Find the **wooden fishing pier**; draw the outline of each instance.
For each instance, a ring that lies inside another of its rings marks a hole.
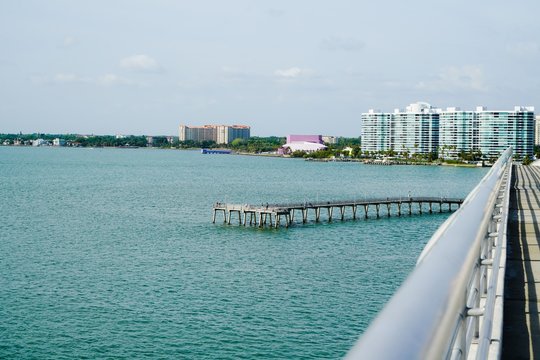
[[[308,222],[309,213],[313,214],[315,222],[319,222],[321,218],[321,210],[326,209],[328,221],[333,221],[334,209],[338,209],[340,220],[344,220],[348,208],[352,215],[352,219],[356,219],[359,207],[366,219],[371,215],[379,218],[383,211],[388,217],[393,214],[398,216],[416,213],[421,214],[425,212],[433,213],[435,211],[442,213],[446,207],[447,211],[453,211],[454,204],[458,209],[464,199],[456,198],[434,197],[395,197],[391,198],[362,199],[347,201],[328,201],[293,203],[252,205],[231,204],[216,202],[213,207],[213,223],[215,223],[217,213],[222,211],[224,223],[231,224],[233,216],[237,217],[239,225],[247,226],[247,224],[262,227],[267,226],[279,228],[283,217],[285,227],[293,225],[296,212],[302,215],[302,223]]]

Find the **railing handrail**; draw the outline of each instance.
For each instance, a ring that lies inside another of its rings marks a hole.
[[[355,345],[347,355],[347,359],[420,359],[451,358],[461,351],[461,357],[465,357],[468,350],[460,348],[453,349],[456,336],[466,336],[459,330],[467,320],[466,316],[469,298],[469,290],[473,272],[479,267],[481,247],[493,217],[493,211],[504,172],[511,163],[512,151],[511,146],[501,156],[491,169],[467,197],[460,208],[436,231],[422,253],[416,267]]]

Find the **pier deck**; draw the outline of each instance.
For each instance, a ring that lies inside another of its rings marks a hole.
[[[540,358],[540,215],[540,168],[531,166],[515,166],[513,185],[511,191],[509,220],[508,227],[508,244],[504,307],[503,344],[502,359],[529,359]]]
[[[302,223],[307,223],[310,211],[314,216],[314,221],[319,222],[321,218],[321,210],[326,209],[328,221],[333,221],[334,209],[339,210],[339,218],[344,221],[347,208],[349,209],[353,219],[357,218],[358,207],[362,210],[365,218],[372,216],[380,217],[383,211],[387,216],[407,214],[411,215],[415,212],[421,214],[425,211],[431,213],[435,211],[443,212],[445,207],[451,212],[453,204],[458,208],[464,199],[456,198],[426,197],[396,197],[390,198],[361,199],[345,201],[326,201],[276,204],[263,204],[259,205],[216,203],[213,207],[213,223],[215,223],[217,213],[222,211],[225,224],[230,224],[233,216],[237,217],[239,225],[252,225],[262,227],[266,225],[279,227],[283,216],[286,228],[293,224],[296,212],[302,215]],[[381,212],[381,208],[386,209]]]

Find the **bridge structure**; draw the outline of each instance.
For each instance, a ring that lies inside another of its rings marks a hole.
[[[435,197],[406,197],[369,198],[350,200],[318,201],[310,202],[263,204],[259,205],[215,203],[213,207],[213,223],[215,223],[217,213],[222,213],[225,224],[230,224],[233,217],[237,217],[239,225],[252,225],[261,227],[268,226],[279,228],[283,217],[285,228],[294,223],[296,213],[300,214],[302,223],[308,222],[310,213],[316,222],[321,221],[321,211],[326,211],[328,221],[332,221],[334,217],[334,210],[339,211],[339,219],[345,220],[347,209],[351,215],[352,219],[356,219],[358,210],[363,211],[364,218],[371,216],[379,217],[383,215],[389,216],[393,215],[398,216],[405,214],[442,212],[457,209],[462,204],[463,199],[457,198]]]
[[[512,260],[507,260],[508,250],[507,245],[513,230],[508,228],[511,196],[515,197],[515,191],[512,187],[513,171],[512,160],[513,150],[508,148],[481,181],[466,198],[459,209],[450,216],[433,235],[421,254],[414,269],[394,295],[349,352],[345,359],[498,359],[502,357],[513,358],[532,358],[540,356],[540,351],[534,351],[540,344],[538,301],[535,294],[540,277],[540,266],[531,263],[531,259],[540,260],[538,241],[540,231],[537,226],[526,225],[525,221],[535,221],[534,211],[518,210],[523,214],[512,217],[511,221],[517,229],[517,238],[529,243],[530,247],[518,243]],[[505,291],[505,277],[508,267],[513,261],[515,279],[511,279],[517,298]],[[540,172],[536,176],[537,194],[516,205],[517,209],[531,203],[530,198],[534,199],[536,209],[540,209]],[[523,255],[519,260],[515,253]]]

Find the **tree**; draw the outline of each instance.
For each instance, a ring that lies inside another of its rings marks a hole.
[[[522,161],[522,164],[525,165],[529,165],[533,162],[532,161],[528,155],[525,155]]]
[[[247,141],[241,138],[235,138],[231,143],[231,147],[236,148],[238,148],[247,144]]]
[[[304,157],[308,154],[305,151],[297,150],[291,153],[291,157],[298,158]]]

